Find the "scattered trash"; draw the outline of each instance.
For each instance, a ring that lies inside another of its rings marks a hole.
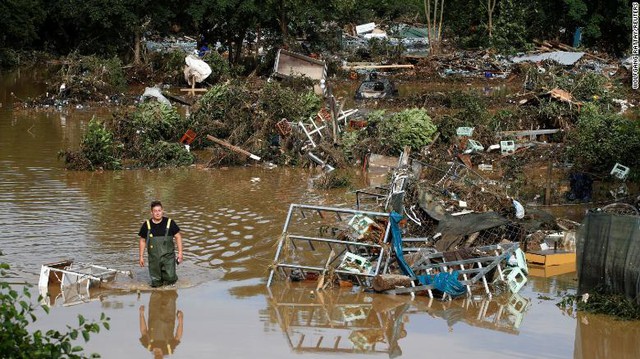
[[[349,252],[343,254],[343,258],[338,268],[345,271],[360,274],[370,274],[372,269],[371,263],[365,258]]]
[[[171,102],[162,94],[161,90],[157,87],[146,87],[144,92],[142,96],[141,97],[141,101],[144,101],[146,98],[151,97],[156,98],[158,102],[171,106]]]
[[[56,298],[51,301],[49,294],[54,293],[62,297],[62,305],[67,306],[84,303],[99,298],[92,298],[90,294],[90,289],[100,287],[102,283],[115,281],[118,274],[132,277],[131,271],[124,271],[89,263],[83,263],[75,262],[70,259],[57,262],[42,264],[38,285],[40,295],[47,305],[51,305],[56,302]]]
[[[283,49],[279,49],[274,63],[273,74],[278,77],[304,77],[314,81],[314,90],[317,95],[321,95],[324,94],[327,74],[327,70],[325,62],[317,59],[306,56]]]
[[[184,77],[188,84],[193,87],[196,83],[200,83],[204,81],[212,72],[211,67],[204,61],[193,55],[187,55],[185,59]]]
[[[514,153],[515,153],[515,142],[510,140],[511,141],[500,141],[500,145],[501,153],[503,156],[510,155]]]
[[[374,99],[387,98],[394,97],[398,95],[398,91],[395,87],[393,83],[387,79],[381,78],[375,73],[371,73],[366,80],[361,83],[356,91],[355,96],[356,99]]]
[[[457,136],[463,137],[462,136],[470,137],[473,135],[474,127],[458,127],[456,131]]]
[[[616,163],[612,169],[610,173],[612,175],[617,178],[621,180],[625,180],[630,172],[630,168],[619,163]]]
[[[149,51],[169,53],[173,51],[178,50],[182,51],[186,53],[193,53],[197,48],[197,41],[187,36],[179,38],[170,38],[153,40],[145,39],[142,41],[145,46]]]
[[[478,142],[472,139],[468,139],[467,141],[467,145],[465,150],[464,153],[471,153],[484,151],[484,146]]]
[[[547,60],[551,60],[556,62],[562,65],[566,65],[568,66],[573,65],[582,58],[586,54],[583,52],[578,52],[556,51],[557,52],[552,52],[532,55],[520,56],[512,58],[513,63],[519,63],[525,61],[537,63]]]

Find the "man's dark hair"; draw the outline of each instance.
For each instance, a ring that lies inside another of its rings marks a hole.
[[[162,209],[162,205],[160,201],[152,201],[150,207],[152,209],[157,206],[160,206]]]

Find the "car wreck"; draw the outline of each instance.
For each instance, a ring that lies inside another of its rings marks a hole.
[[[398,91],[392,82],[387,79],[379,77],[377,73],[370,73],[367,77],[358,87],[355,94],[355,99],[375,99],[395,97],[398,96]]]

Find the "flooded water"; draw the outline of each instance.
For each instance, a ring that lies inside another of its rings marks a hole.
[[[264,285],[290,202],[351,207],[356,196],[345,190],[327,192],[311,188],[313,174],[299,169],[254,167],[203,170],[196,168],[102,172],[67,172],[56,154],[62,149],[77,146],[91,116],[110,116],[108,112],[89,109],[60,111],[12,111],[12,99],[32,96],[45,87],[26,72],[0,76],[0,241],[1,259],[11,265],[9,282],[37,284],[41,264],[67,258],[133,271],[133,278],[124,278],[111,288],[85,296],[86,303],[75,304],[68,294],[54,293],[47,299],[54,306],[49,316],[41,311],[33,329],[62,328],[76,323],[78,314],[97,319],[103,311],[111,320],[111,329],[92,336],[84,346],[88,353],[98,352],[105,358],[150,358],[154,355],[178,358],[224,357],[231,358],[273,358],[349,356],[356,357],[416,357],[533,358],[640,358],[639,322],[618,322],[602,316],[565,313],[555,305],[562,293],[576,290],[575,273],[550,277],[532,276],[519,294],[488,298],[480,297],[443,302],[422,297],[379,295],[343,289],[316,292],[314,286],[276,281],[269,289]],[[180,225],[184,240],[185,262],[178,267],[179,285],[174,290],[149,291],[147,269],[138,267],[138,228],[149,215],[149,201],[161,199],[168,215]]]

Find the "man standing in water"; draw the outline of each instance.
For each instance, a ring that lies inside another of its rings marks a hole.
[[[177,281],[176,264],[182,263],[183,257],[183,251],[182,240],[179,227],[174,221],[164,216],[163,208],[160,201],[154,201],[150,203],[152,218],[143,223],[138,234],[139,238],[139,265],[144,268],[144,249],[147,248],[149,273],[151,278],[151,287],[158,287],[164,285],[172,285]],[[178,254],[176,259],[175,251],[174,238],[178,249]]]

